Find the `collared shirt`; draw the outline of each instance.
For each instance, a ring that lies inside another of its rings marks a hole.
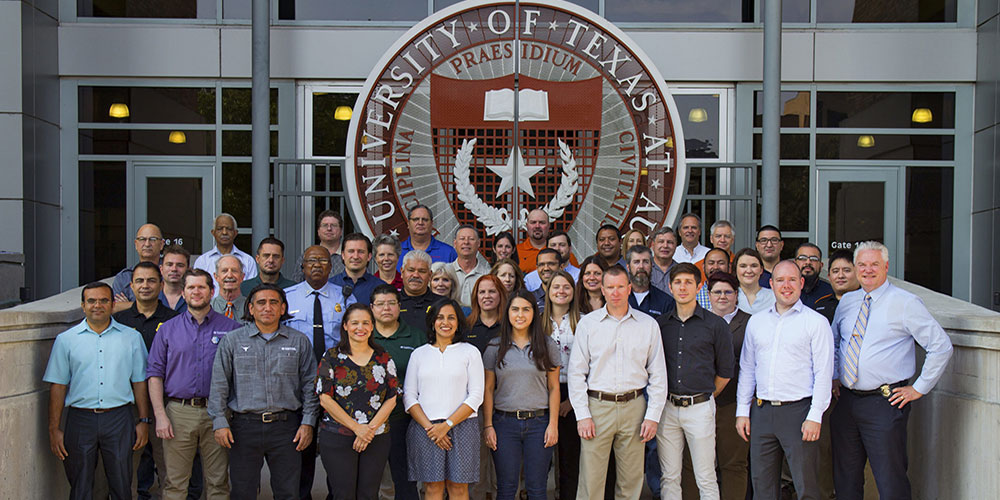
[[[668,389],[671,394],[694,395],[704,393],[713,393],[715,389],[715,377],[730,379],[734,376],[734,356],[732,338],[728,326],[723,319],[696,305],[693,315],[686,320],[679,319],[676,309],[660,317],[657,321],[661,331],[668,377]]]
[[[688,249],[682,245],[677,245],[673,259],[678,263],[687,262],[693,264],[704,259],[710,248],[699,243],[692,251],[688,251]]]
[[[410,296],[404,291],[401,293],[402,297],[400,304],[400,321],[404,322],[426,334],[428,331],[426,317],[431,305],[443,298],[435,294],[428,289],[423,295],[417,296]]]
[[[308,282],[304,281],[285,290],[288,313],[293,318],[286,320],[284,324],[304,334],[311,345],[313,341],[313,317],[315,296],[314,290]],[[331,348],[339,342],[341,324],[346,307],[356,302],[353,296],[344,297],[340,286],[327,282],[318,292],[323,312],[323,324],[326,348]]]
[[[805,280],[805,284],[802,290],[800,299],[806,306],[816,310],[816,303],[820,298],[833,293],[832,287],[830,283],[817,277],[814,282],[807,278]]]
[[[567,383],[567,372],[575,338],[571,325],[569,313],[563,315],[559,321],[556,321],[548,315],[544,315],[552,322],[552,330],[551,337],[555,343],[556,347],[559,352],[559,365],[561,369],[559,375],[559,379],[560,383]]]
[[[471,271],[467,273],[462,269],[457,260],[450,263],[451,267],[456,274],[458,281],[457,285],[459,292],[459,300],[460,304],[467,307],[471,305],[471,298],[473,289],[476,282],[480,277],[490,273],[491,268],[487,260],[482,255],[477,253],[477,262]]]
[[[233,319],[241,323],[246,309],[247,298],[241,295],[231,301],[233,304]],[[210,307],[217,312],[224,315],[227,307],[227,300],[221,297],[221,295],[217,295],[210,301]]]
[[[669,270],[678,262],[672,259],[670,264],[666,270],[663,270],[653,261],[650,277],[651,286],[655,287],[669,295],[671,293],[669,287]]]
[[[519,266],[523,273],[527,274],[533,271],[537,268],[536,263],[536,258],[539,251],[546,246],[543,244],[542,248],[535,248],[529,239],[525,239],[516,246],[517,253],[519,260]]]
[[[758,282],[761,287],[768,289],[772,288],[771,287],[770,281],[772,274],[771,272],[766,270],[762,270],[762,274],[759,278]]]
[[[136,330],[141,334],[147,349],[151,348],[152,343],[157,331],[161,324],[179,314],[158,301],[157,306],[152,315],[147,318],[143,313],[139,312],[136,302],[129,308],[113,315],[114,319],[123,325],[127,326]]]
[[[225,414],[226,408],[238,413],[255,413],[302,410],[302,424],[315,426],[319,410],[319,404],[314,382],[317,366],[309,339],[304,334],[284,325],[279,326],[273,337],[266,341],[257,326],[252,323],[230,332],[220,341],[212,372],[211,392],[209,397],[208,412],[213,420],[213,429],[230,427]]]
[[[675,301],[673,298],[657,288],[651,286],[641,301],[638,301],[635,291],[629,295],[629,305],[655,318],[668,313],[675,308]]]
[[[376,287],[384,282],[369,272],[365,271],[363,275],[356,280],[347,275],[346,271],[333,276],[329,280],[330,282],[341,287],[343,291],[347,291],[349,286],[351,292],[347,295],[352,295],[357,303],[366,304],[370,304],[371,294]]]
[[[480,317],[466,334],[465,341],[473,345],[479,350],[481,354],[485,352],[488,343],[499,335],[500,325],[501,323],[499,319],[492,326],[486,326],[482,321]]]
[[[258,273],[255,259],[250,255],[240,250],[234,244],[231,254],[222,254],[216,244],[211,250],[199,256],[195,261],[193,268],[204,270],[214,277],[216,294],[221,286],[215,279],[216,265],[217,260],[225,255],[232,255],[238,258],[242,264],[244,275],[244,279],[250,279],[256,277]]]
[[[372,336],[375,342],[385,348],[394,361],[401,384],[405,381],[405,375],[411,355],[418,348],[426,344],[428,340],[426,335],[421,331],[410,326],[399,320],[399,325],[393,334],[387,337],[374,330]],[[402,401],[398,399],[396,405],[390,415],[390,420],[404,416],[405,412]]]
[[[696,295],[696,301],[699,306],[709,311],[711,311],[710,293],[707,286],[707,281],[703,281],[701,286],[698,291]]]
[[[821,297],[816,300],[814,310],[825,316],[832,325],[836,311],[840,301],[836,297],[835,293],[830,293]]]
[[[716,399],[717,405],[721,406],[736,403],[736,396],[738,381],[740,357],[745,336],[746,327],[751,315],[737,308],[731,313],[722,318],[728,323],[729,330],[732,336],[732,342],[734,354],[734,371],[732,377],[723,390]]]
[[[531,411],[549,408],[547,376],[547,372],[538,369],[535,363],[530,342],[522,349],[512,342],[505,354],[501,364],[498,359],[500,339],[495,337],[490,342],[483,356],[483,364],[486,370],[494,372],[496,378],[494,392],[494,409],[511,412],[521,410]],[[556,343],[550,338],[545,338],[550,362],[556,367],[560,366]]]
[[[608,393],[619,394],[638,389],[646,389],[648,401],[644,418],[658,423],[666,400],[666,366],[659,327],[652,317],[631,307],[620,320],[610,315],[606,306],[585,315],[577,324],[576,336],[570,359],[567,380],[570,400],[578,420],[591,417],[587,391],[594,390]]]
[[[85,320],[56,336],[43,378],[44,382],[68,386],[65,402],[66,406],[91,409],[114,408],[134,402],[132,383],[144,382],[147,352],[141,336],[138,332],[112,319],[108,327],[100,334],[93,331]]]
[[[126,267],[117,273],[114,278],[112,284],[112,288],[113,294],[117,295],[119,293],[123,293],[130,302],[135,300],[134,294],[131,288],[131,281],[133,274],[132,268]]]
[[[345,267],[342,256],[338,253],[334,253],[329,255],[331,266],[330,276],[334,276],[344,271]],[[302,269],[303,259],[303,255],[299,255],[297,259],[292,278],[293,283],[299,283],[305,280],[305,276]]]
[[[833,365],[833,343],[829,325],[823,316],[798,301],[783,314],[777,313],[776,306],[752,316],[747,325],[740,361],[740,371],[737,390],[737,416],[747,417],[756,391],[756,397],[767,401],[795,401],[809,397],[813,399],[806,419],[818,423],[822,422],[822,415],[828,406],[831,396]]]
[[[433,237],[431,237],[430,243],[425,252],[431,256],[432,262],[444,262],[446,263],[454,261],[457,257],[457,253],[452,246]],[[401,254],[397,266],[397,270],[401,270],[405,256],[410,250],[415,250],[410,237],[401,242]]]
[[[263,283],[259,274],[258,276],[244,281],[240,286],[241,294],[245,297],[249,297],[251,291],[257,286]],[[296,284],[296,282],[284,277],[280,272],[277,280],[274,284],[278,287],[284,289],[292,286]]]
[[[425,344],[414,351],[410,358],[404,385],[404,405],[407,412],[416,404],[420,405],[427,418],[431,420],[448,419],[463,403],[473,410],[471,417],[475,417],[482,402],[484,391],[484,368],[480,352],[471,344],[464,342],[447,345],[444,352],[430,344]]]
[[[916,296],[891,284],[887,281],[870,293],[871,303],[867,325],[861,345],[858,368],[858,379],[853,388],[860,390],[873,390],[881,385],[910,379],[915,373],[915,341],[927,351],[920,376],[911,384],[918,393],[927,394],[942,376],[953,351],[953,347],[948,335],[928,311],[921,300]],[[860,289],[845,294],[837,308],[832,327],[837,352],[834,376],[841,379],[841,358],[847,350],[866,292]]]
[[[527,274],[524,279],[524,285],[527,290],[533,292],[542,287],[542,282],[536,269]],[[579,280],[580,269],[572,264],[568,263],[564,269],[567,272],[573,277],[574,283]]]
[[[741,287],[737,292],[738,294],[738,308],[752,315],[769,309],[775,304],[776,298],[773,291],[769,288],[760,288],[756,294],[753,304],[750,304],[747,296]]]
[[[213,365],[218,345],[228,332],[240,327],[240,323],[229,318],[211,309],[200,325],[188,311],[164,323],[155,338],[150,353],[146,373],[146,377],[158,377],[163,379],[164,394],[169,397],[185,399],[192,398],[204,398],[209,396]]]
[[[185,300],[182,295],[179,296],[175,305],[172,309],[176,312],[181,313],[187,311],[187,305]],[[164,292],[161,291],[159,298],[160,303],[169,308],[171,307],[169,301]]]
[[[398,291],[402,291],[403,285],[402,277],[400,271],[396,270],[392,280],[387,283],[395,287]],[[382,279],[379,271],[377,271],[373,274],[380,279]],[[383,279],[382,282],[386,282]]]

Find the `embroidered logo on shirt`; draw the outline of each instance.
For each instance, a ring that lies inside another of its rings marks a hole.
[[[247,352],[249,350],[250,346],[241,346],[241,348],[245,351],[243,352]]]
[[[297,348],[295,347],[281,347],[280,351],[297,351]]]

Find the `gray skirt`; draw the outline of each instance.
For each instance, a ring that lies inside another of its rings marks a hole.
[[[479,481],[481,439],[477,417],[471,417],[456,425],[449,433],[452,441],[452,449],[447,451],[440,448],[427,437],[426,432],[415,420],[410,422],[406,437],[409,481],[436,482],[449,481],[455,483],[475,483]],[[443,422],[438,420],[431,423]]]

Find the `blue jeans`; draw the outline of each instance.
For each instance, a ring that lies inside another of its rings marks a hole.
[[[492,419],[497,438],[497,450],[493,452],[493,456],[497,479],[497,500],[514,500],[517,491],[522,465],[525,475],[525,486],[528,498],[542,500],[546,499],[546,486],[548,473],[552,458],[554,447],[544,448],[544,434],[549,421],[549,415],[523,420],[497,414]]]

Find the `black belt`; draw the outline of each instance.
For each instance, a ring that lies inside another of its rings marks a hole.
[[[619,394],[609,393],[591,390],[587,391],[588,396],[594,398],[604,401],[615,402],[627,402],[638,397],[642,392],[641,388],[634,390]]]
[[[908,380],[904,380],[890,384],[883,384],[876,389],[872,390],[857,390],[844,388],[857,397],[864,397],[876,395],[879,395],[887,399],[891,397],[893,389],[908,385]]]
[[[686,407],[691,406],[711,400],[711,393],[700,393],[702,394],[690,395],[685,395],[669,394],[668,397],[669,401],[675,406]]]
[[[286,410],[282,411],[257,413],[233,413],[233,418],[236,419],[267,423],[282,421],[286,421],[298,414],[298,411],[291,411]]]
[[[123,408],[129,405],[119,405],[121,406],[110,408],[90,408],[70,407],[70,409],[76,410],[88,413],[101,414],[109,412]]]
[[[174,402],[178,403],[182,405],[186,405],[203,408],[207,407],[207,398],[188,398],[186,399],[170,397],[168,395],[167,400],[170,402]]]
[[[507,417],[515,418],[519,420],[526,420],[547,415],[548,409],[530,410],[519,410],[511,412],[499,410],[494,410],[494,414]]]
[[[793,404],[812,399],[810,398],[803,398],[798,400],[788,401],[783,401],[765,400],[757,397],[756,402],[757,406],[760,407],[766,404],[771,406],[778,407]]]

